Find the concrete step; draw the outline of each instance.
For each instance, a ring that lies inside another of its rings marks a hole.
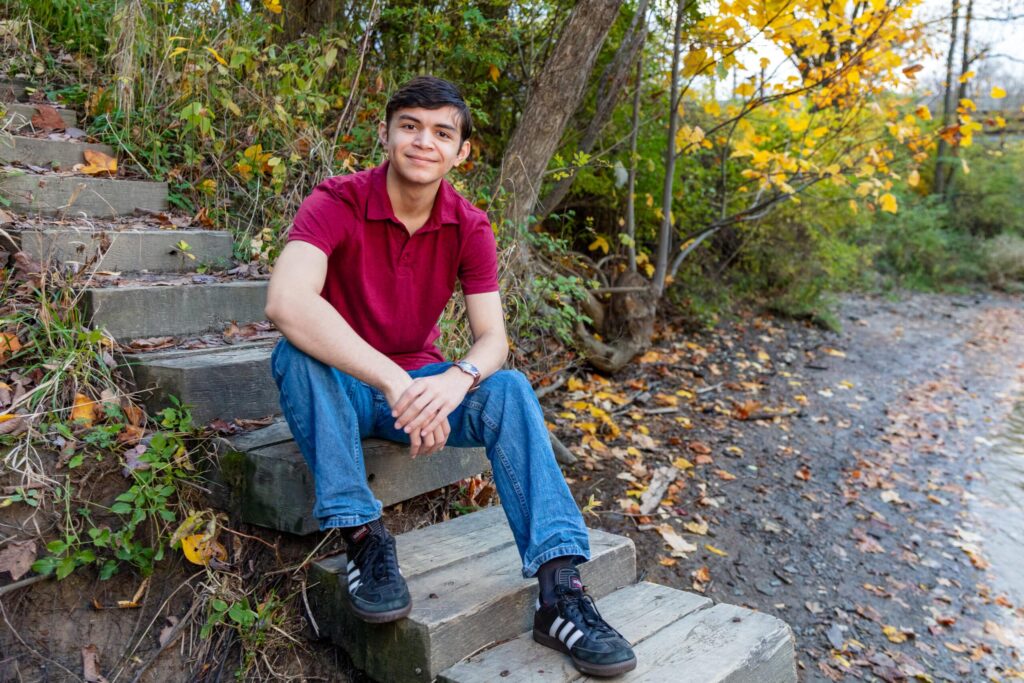
[[[101,256],[95,266],[98,270],[159,273],[172,272],[192,272],[201,264],[223,266],[231,262],[233,241],[230,233],[223,231],[201,230],[160,230],[154,229],[96,230],[63,228],[22,229],[11,234],[20,240],[21,248],[39,262],[51,261],[62,263],[76,262],[82,264],[91,258]],[[196,257],[191,259],[177,246],[182,240],[188,245],[187,253]]]
[[[175,396],[183,403],[191,405],[195,424],[204,424],[216,419],[230,420],[235,418],[252,419],[280,413],[277,388],[271,374],[269,360],[275,341],[261,341],[230,346],[198,350],[178,350],[141,354],[128,357],[137,388],[143,392],[143,399],[148,410],[153,413],[170,405],[168,396]]]
[[[36,114],[36,105],[26,104],[5,103],[0,105],[0,111],[4,112],[0,119],[0,129],[9,130],[18,130],[30,126],[32,117]],[[77,127],[77,114],[74,110],[58,108],[56,111],[67,127]]]
[[[10,209],[15,212],[25,214],[62,215],[84,215],[91,218],[110,218],[134,213],[138,208],[164,212],[167,208],[167,183],[161,182],[139,181],[115,178],[98,178],[81,175],[67,175],[0,172],[0,194],[12,202]]]
[[[186,336],[202,334],[216,329],[224,323],[231,321],[241,324],[263,320],[267,281],[233,281],[208,284],[181,284],[162,286],[149,284],[87,289],[83,292],[82,305],[94,327],[105,329],[109,335],[119,340],[163,336]]]
[[[219,471],[212,474],[214,482],[224,487],[229,508],[244,522],[296,534],[308,534],[317,531],[318,525],[312,513],[315,496],[313,478],[284,420],[280,420],[270,426],[222,441],[219,450]],[[377,439],[366,439],[362,444],[368,483],[375,495],[385,506],[397,503],[489,470],[490,465],[483,448],[447,448],[428,457],[410,458],[407,446]]]
[[[598,610],[634,647],[638,662],[636,669],[614,680],[677,683],[791,683],[796,681],[794,640],[789,625],[775,617],[726,604],[714,605],[705,597],[645,582],[621,589],[597,601]],[[530,630],[510,641],[470,657],[440,673],[438,681],[448,683],[532,682],[537,681],[564,683],[590,679],[576,671],[569,657],[534,642]]]
[[[84,151],[90,150],[104,153],[109,156],[115,156],[113,148],[104,144],[85,143],[68,140],[55,140],[13,135],[0,135],[0,163],[21,164],[28,166],[47,167],[57,170],[71,171],[75,164],[85,163]]]
[[[536,580],[521,578],[521,561],[501,508],[488,508],[480,512],[398,536],[398,558],[412,595],[413,607],[409,617],[390,624],[368,625],[350,613],[347,596],[346,557],[342,554],[314,563],[309,575],[309,599],[320,632],[348,651],[355,665],[376,680],[399,683],[430,681],[450,666],[489,645],[517,636],[532,624],[533,607],[537,596]],[[590,530],[592,560],[580,567],[589,592],[599,598],[635,581],[635,552],[632,540],[597,530]]]

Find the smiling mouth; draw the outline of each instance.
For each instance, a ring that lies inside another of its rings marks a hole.
[[[419,157],[407,155],[407,158],[413,161],[424,163],[437,163],[431,159],[427,159]]]

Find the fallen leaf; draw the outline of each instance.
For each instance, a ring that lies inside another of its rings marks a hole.
[[[673,566],[677,564],[677,559],[670,557],[666,557],[662,556],[664,557],[659,558],[659,564],[662,566]]]
[[[16,334],[5,332],[0,332],[0,364],[5,363],[9,356],[20,350],[22,346]]]
[[[74,399],[74,404],[71,413],[71,421],[82,424],[88,427],[92,427],[94,423],[96,415],[97,403],[84,394],[78,393]]]
[[[709,544],[704,544],[704,548],[710,552],[720,556],[727,557],[729,553]]]
[[[178,617],[171,615],[166,617],[167,625],[162,628],[158,637],[158,641],[161,648],[165,648],[174,633],[174,630],[179,621]]]
[[[36,558],[36,545],[34,540],[10,541],[0,552],[0,572],[9,571],[12,580],[16,581],[28,572]]]
[[[672,555],[677,557],[683,556],[687,553],[696,551],[699,548],[694,544],[688,542],[680,536],[670,524],[665,523],[655,528],[672,550]]]
[[[217,541],[207,539],[205,534],[195,534],[182,538],[181,545],[183,552],[188,560],[194,564],[207,565],[211,559],[215,558],[223,562],[227,561],[226,549]]]
[[[805,481],[809,481],[811,477],[811,471],[807,466],[803,466],[797,470],[794,475],[796,478]]]
[[[713,471],[718,477],[726,481],[736,480],[736,476],[725,470],[717,469]]]
[[[685,530],[691,533],[699,535],[706,535],[709,528],[707,522],[702,521],[698,522],[696,521],[686,522],[683,526]]]
[[[31,118],[31,123],[34,128],[44,132],[61,131],[65,130],[66,125],[55,108],[50,105],[35,105],[36,112]]]
[[[90,644],[82,649],[83,667],[83,678],[88,683],[107,683],[107,679],[99,672],[98,649],[94,644]]]
[[[87,164],[75,164],[72,169],[76,172],[91,175],[108,174],[112,175],[116,174],[117,168],[117,163],[116,159],[102,152],[90,149],[87,149],[82,152]]]

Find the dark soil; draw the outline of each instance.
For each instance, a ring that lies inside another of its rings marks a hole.
[[[593,497],[602,502],[587,524],[630,536],[637,544],[639,577],[773,614],[792,625],[802,680],[1001,680],[1021,676],[1023,597],[995,589],[1020,566],[989,566],[985,545],[987,530],[973,508],[986,497],[985,467],[991,438],[1000,432],[1024,377],[1024,301],[992,295],[954,297],[911,295],[901,301],[851,297],[840,306],[844,331],[837,335],[792,322],[750,315],[719,325],[715,331],[693,334],[666,329],[653,353],[615,379],[604,391],[647,389],[655,400],[633,404],[617,421],[623,435],[605,442],[606,450],[584,445],[570,447],[582,459],[567,472],[581,505]],[[634,505],[653,471],[681,457],[694,462],[651,515],[638,515]],[[598,390],[592,378],[583,377],[586,387],[573,396],[557,391],[544,401],[566,444],[580,443],[580,431],[558,415],[574,400],[591,401]],[[667,524],[698,549],[673,557],[657,527]],[[691,392],[674,414],[657,407],[678,389]],[[706,536],[687,532],[684,525],[707,522]],[[641,425],[648,427],[650,439],[636,436]],[[1024,558],[1024,545],[1008,556]]]

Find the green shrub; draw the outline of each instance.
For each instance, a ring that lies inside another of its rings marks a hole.
[[[1024,238],[1016,234],[1004,233],[986,241],[982,249],[984,267],[987,281],[995,287],[1012,291],[1021,291],[1024,286]]]

